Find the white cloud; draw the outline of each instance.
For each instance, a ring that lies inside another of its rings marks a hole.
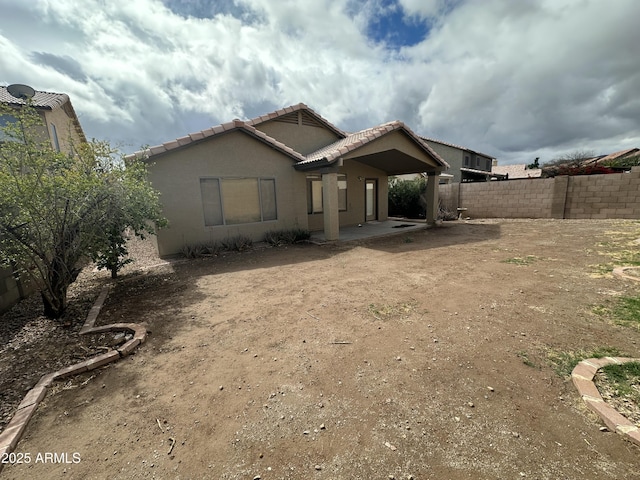
[[[634,49],[640,42],[640,32],[635,25],[640,6],[635,0],[547,0],[519,2],[504,0],[398,0],[405,14],[430,26],[428,37],[418,45],[394,50],[367,37],[367,26],[390,5],[377,0],[281,0],[241,0],[217,2],[174,0],[116,0],[104,1],[35,0],[28,4],[19,0],[0,0],[0,7],[16,12],[14,19],[0,18],[0,82],[30,84],[38,89],[69,93],[88,135],[125,143],[128,151],[142,144],[155,144],[237,117],[248,117],[302,101],[342,128],[353,130],[398,118],[418,132],[496,155],[502,162],[521,161],[585,147],[604,153],[628,146],[640,146],[637,124],[640,119],[640,70]]]

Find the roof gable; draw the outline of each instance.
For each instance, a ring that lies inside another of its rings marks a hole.
[[[358,149],[370,143],[383,136],[395,131],[402,131],[423,151],[431,157],[443,168],[448,168],[449,166],[427,143],[407,127],[403,122],[397,121],[393,121],[354,133],[308,155],[304,161],[297,164],[295,168],[304,169],[315,168],[320,166],[329,165],[337,161],[340,157]]]
[[[162,154],[227,133],[233,131],[240,131],[268,145],[293,159],[298,162],[304,160],[304,156],[282,143],[272,138],[243,121],[239,120],[234,120],[229,122],[187,135],[168,142],[139,151],[127,156],[127,158],[136,158],[145,159],[153,156]]]
[[[337,127],[303,103],[291,106],[248,120],[245,124],[258,127],[262,124],[272,121],[309,126],[315,126],[325,128],[342,138],[346,137],[347,133]]]

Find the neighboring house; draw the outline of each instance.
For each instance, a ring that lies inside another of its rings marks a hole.
[[[447,163],[401,121],[390,122],[351,134],[344,132],[302,103],[247,121],[236,120],[176,139],[131,155],[148,160],[150,181],[161,194],[164,215],[169,221],[169,228],[160,230],[157,236],[158,249],[161,256],[178,253],[185,245],[219,240],[240,235],[248,236],[255,241],[261,240],[267,231],[297,228],[323,232],[327,240],[338,240],[340,227],[388,218],[388,176],[424,172],[430,177],[427,195],[432,201],[427,213],[427,222],[434,222],[437,214],[437,175],[448,167]]]
[[[571,160],[564,163],[542,166],[542,177],[551,177],[559,175],[574,175],[597,174],[617,173],[630,170],[633,166],[638,166],[640,163],[640,149],[636,148],[632,148],[619,151],[606,155],[602,155],[590,158]]]
[[[0,86],[0,103],[16,108],[24,107],[28,102],[37,109],[42,118],[42,134],[44,139],[50,139],[52,146],[59,151],[70,152],[74,144],[86,141],[85,137],[68,95],[64,94],[36,91],[27,86],[17,84],[8,86]],[[0,312],[5,310],[21,299],[26,297],[32,290],[29,285],[21,281],[12,268],[0,267]],[[11,115],[0,115],[0,128],[15,120]],[[0,141],[5,141],[4,137],[0,130]]]
[[[25,85],[11,85],[7,87],[0,86],[0,103],[13,107],[19,108],[27,104],[27,97],[31,98],[28,103],[40,113],[43,121],[42,133],[45,138],[49,138],[53,147],[58,151],[70,152],[75,144],[87,141],[68,95],[59,93],[36,91]],[[0,128],[11,122],[13,118],[9,115],[0,115]],[[21,97],[13,96],[10,91]]]
[[[506,176],[506,179],[540,178],[542,175],[542,168],[530,168],[525,164],[514,164],[512,165],[505,165],[501,166],[495,165],[492,168],[492,173]]]
[[[629,159],[640,155],[640,149],[636,148],[632,148],[619,151],[606,155],[601,156],[586,160],[583,163],[584,166],[591,165],[609,165],[614,164],[621,161],[625,159]]]
[[[465,147],[425,137],[421,137],[439,156],[449,164],[450,168],[447,172],[453,176],[452,183],[472,181],[485,181],[493,179],[502,179],[502,177],[492,174],[492,165],[495,158],[489,155],[472,150]]]

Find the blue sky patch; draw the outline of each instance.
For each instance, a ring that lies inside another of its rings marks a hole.
[[[429,32],[429,26],[424,20],[417,17],[407,17],[402,7],[394,0],[383,0],[379,13],[371,18],[366,32],[368,37],[376,43],[386,43],[389,48],[398,49],[405,46],[411,46],[419,43],[425,39]]]

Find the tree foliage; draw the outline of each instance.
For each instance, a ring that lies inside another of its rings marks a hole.
[[[153,231],[147,220],[163,223],[158,195],[146,179],[145,165],[140,161],[124,162],[123,157],[106,142],[95,141],[73,145],[72,152],[58,152],[52,146],[40,115],[35,109],[28,106],[18,109],[4,106],[0,114],[13,120],[4,126],[0,143],[0,263],[13,265],[21,276],[27,276],[35,281],[41,292],[45,315],[51,318],[62,318],[67,306],[67,289],[76,279],[83,265],[90,259],[98,260],[99,264],[112,270],[112,276],[126,261],[121,257],[126,254],[124,231],[128,226],[136,234]]]
[[[418,178],[411,180],[400,180],[396,178],[391,178],[389,185],[389,191],[388,195],[389,207],[389,215],[410,218],[425,218],[426,203],[423,197],[426,191],[427,181],[425,178]]]

